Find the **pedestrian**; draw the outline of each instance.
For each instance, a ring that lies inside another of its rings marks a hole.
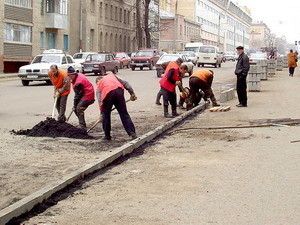
[[[235,106],[240,107],[247,107],[247,100],[248,102],[247,95],[247,77],[250,67],[249,60],[248,56],[244,53],[244,47],[242,46],[236,47],[238,55],[238,60],[236,65],[235,74],[237,77],[237,84],[236,88],[238,96],[239,102],[239,104]]]
[[[48,75],[54,87],[54,98],[57,98],[56,108],[58,112],[58,116],[57,120],[60,122],[65,122],[66,118],[65,114],[68,96],[70,92],[70,86],[71,82],[69,77],[68,76],[67,71],[60,69],[59,70],[56,64],[50,66],[50,71],[49,69]]]
[[[77,73],[73,67],[69,67],[68,70],[68,75],[70,78],[72,82],[72,86],[75,93],[73,110],[78,118],[80,127],[83,129],[86,129],[86,125],[84,112],[88,107],[90,105],[94,103],[95,99],[94,100],[95,95],[93,86],[90,81],[86,78],[86,76],[80,73]]]
[[[179,57],[176,61],[166,62],[162,64],[162,67],[164,71],[163,75],[164,74],[168,73],[170,69],[175,68],[180,68],[181,64],[182,66],[183,60],[180,58]],[[159,105],[163,105],[160,102],[160,98],[163,96],[162,91],[162,89],[159,89],[161,90],[157,93],[156,102],[155,104]]]
[[[292,49],[291,49],[287,56],[288,56],[288,62],[289,72],[289,76],[293,76],[294,74],[295,68],[297,67],[297,63],[298,59],[297,53],[294,53]]]
[[[160,81],[161,89],[163,96],[163,102],[164,116],[167,118],[175,117],[178,116],[177,109],[176,90],[176,86],[181,85],[182,75],[183,75],[188,72],[188,67],[185,65],[181,65],[178,69],[178,65],[173,64],[176,66],[173,68],[169,68],[168,70]],[[168,107],[169,103],[170,103],[172,111],[172,117],[168,112]],[[171,63],[170,63],[168,67],[169,67]]]
[[[214,95],[212,88],[211,88],[214,76],[214,72],[212,70],[200,69],[195,72],[191,75],[189,80],[190,92],[189,100],[187,106],[188,111],[190,109],[194,106],[199,104],[199,96],[201,101],[201,95],[199,95],[199,90],[203,91],[205,95],[205,99],[209,98],[212,102],[212,106],[220,106],[217,102],[217,101]]]
[[[111,114],[112,108],[114,105],[119,114],[124,128],[129,136],[133,139],[137,138],[136,134],[135,127],[127,110],[126,104],[124,96],[124,89],[126,89],[129,93],[131,95],[130,100],[133,101],[137,100],[137,98],[132,87],[127,81],[123,80],[112,73],[111,73],[103,77],[99,77],[97,89],[97,93],[100,110],[101,111],[100,118],[102,118],[102,124],[105,135],[104,140],[111,140]]]

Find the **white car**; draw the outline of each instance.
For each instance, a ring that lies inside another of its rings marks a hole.
[[[266,53],[251,53],[249,59],[249,63],[251,64],[255,64],[258,62],[256,61],[263,60],[267,60],[268,58]]]
[[[213,65],[216,69],[218,66],[221,67],[222,59],[223,56],[220,54],[219,49],[218,47],[208,45],[205,45],[201,46],[199,51],[197,64],[199,68],[200,66],[204,67],[204,65]]]
[[[193,71],[194,65],[192,61],[188,59],[186,55],[176,54],[165,54],[160,57],[155,66],[156,67],[157,75],[159,78],[163,73],[161,65],[166,62],[176,61],[179,58],[181,58],[183,61],[182,65],[187,65],[188,69],[188,72],[190,76],[192,75]]]
[[[45,81],[49,84],[51,84],[50,77],[49,79],[48,73],[50,66],[54,64],[58,66],[59,69],[63,69],[67,70],[70,66],[74,67],[76,71],[81,72],[82,70],[82,65],[78,63],[75,62],[72,56],[65,54],[60,50],[51,49],[49,50],[45,50],[42,54],[35,56],[35,57],[29,65],[27,65],[20,67],[18,75],[22,82],[23,86],[28,86],[29,82],[36,81]]]
[[[75,53],[73,56],[73,58],[75,62],[81,64],[85,62],[86,61],[86,57],[91,54],[98,54],[95,52],[78,52],[80,53]]]

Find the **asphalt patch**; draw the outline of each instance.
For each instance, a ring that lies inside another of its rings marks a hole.
[[[87,131],[83,129],[77,128],[70,124],[65,122],[59,122],[54,119],[50,118],[45,119],[47,120],[42,121],[36,125],[31,129],[21,130],[17,130],[19,131],[12,130],[11,133],[17,135],[24,135],[32,137],[53,137],[51,138],[60,137],[64,137],[78,139],[92,139],[93,137],[89,135],[88,135]]]

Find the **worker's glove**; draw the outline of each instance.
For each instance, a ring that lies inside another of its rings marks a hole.
[[[176,84],[178,86],[182,85],[181,81],[176,81],[175,85]]]
[[[60,94],[58,90],[56,89],[54,93],[54,98],[56,98],[60,97]]]
[[[132,94],[131,95],[130,100],[132,101],[136,101],[137,99],[136,95],[134,93]]]

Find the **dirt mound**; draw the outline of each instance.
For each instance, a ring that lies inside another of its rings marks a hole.
[[[64,123],[59,122],[54,119],[50,118],[48,118],[44,121],[42,121],[33,127],[32,129],[22,130],[17,131],[13,130],[10,132],[16,135],[24,135],[34,137],[65,137],[79,139],[91,139],[92,137],[88,134],[86,130],[77,128],[70,124],[64,122]]]

